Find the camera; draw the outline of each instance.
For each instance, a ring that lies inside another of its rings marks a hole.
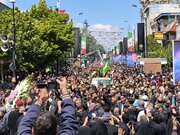
[[[42,89],[43,88],[47,88],[48,91],[54,90],[58,89],[58,85],[56,81],[56,78],[50,78],[52,79],[48,79],[47,81],[41,81],[37,83],[37,88]]]
[[[54,79],[49,79],[47,82],[48,89],[51,90],[55,90],[59,88],[57,87],[58,85],[56,81],[56,78],[52,78]]]
[[[42,82],[38,83],[37,84],[37,88],[42,89],[42,88],[46,88],[47,86],[47,84]]]

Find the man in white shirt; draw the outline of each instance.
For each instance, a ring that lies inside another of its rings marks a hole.
[[[137,119],[138,123],[140,120],[141,116],[146,116],[149,120],[150,115],[151,117],[151,112],[153,108],[153,105],[150,101],[147,105],[146,109],[139,112]]]

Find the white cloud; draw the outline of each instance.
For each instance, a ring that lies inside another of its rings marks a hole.
[[[97,24],[91,25],[89,28],[89,30],[95,31],[99,31],[110,32],[118,32],[119,31],[118,28],[114,27],[110,25],[106,25],[99,23]]]
[[[90,25],[89,24],[88,30],[91,31],[95,31],[110,32],[119,32],[119,28],[118,27],[114,27],[110,25],[106,25],[99,23],[98,24]],[[78,27],[82,28],[83,27],[83,23],[78,23],[73,26]]]
[[[76,27],[82,28],[83,27],[83,23],[78,23],[73,26]]]
[[[0,0],[0,2],[6,5],[8,3],[7,0]]]

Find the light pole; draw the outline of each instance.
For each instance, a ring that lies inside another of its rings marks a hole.
[[[128,25],[128,21],[126,20],[124,21],[126,24],[125,25],[126,32],[124,31],[125,35],[126,38],[128,36],[128,32],[130,31],[130,26]],[[126,27],[128,28],[126,29]],[[126,25],[127,24],[127,25]]]
[[[87,35],[88,29],[88,24],[86,19],[84,22],[83,34]]]
[[[136,27],[134,25],[133,29],[134,41],[134,50],[136,53]]]
[[[132,5],[133,8],[138,8],[136,9],[140,10],[138,13],[140,13],[141,16],[141,7],[140,9],[140,7],[136,5]],[[141,18],[142,20],[142,17]]]
[[[87,20],[84,21],[84,23],[83,23],[82,32],[81,32],[81,46],[80,47],[81,49],[80,49],[81,51],[80,51],[80,60],[82,55],[86,54],[87,52],[86,52],[87,50],[86,49],[88,49],[86,48],[87,46],[86,46],[86,40],[88,40],[86,39],[87,38],[87,34],[88,34],[88,26],[90,26],[88,25]],[[85,51],[86,50],[86,51]]]
[[[71,56],[75,57],[78,53],[78,48],[77,47],[79,43],[79,32],[80,28],[75,26],[74,25],[75,35],[75,45],[73,49],[72,50],[72,55]],[[73,21],[73,25],[75,21],[74,21],[76,16],[81,16],[85,13],[81,12],[77,13],[79,14],[74,15],[72,19],[71,20]]]
[[[16,0],[10,0],[10,2],[11,2],[13,7],[12,10],[13,23],[12,34],[12,42],[13,40],[12,45],[12,50],[13,48],[12,52],[13,54],[12,63],[10,64],[10,68],[13,73],[13,78],[16,78],[16,46],[15,48],[16,42],[16,34],[15,19],[15,8],[14,3],[15,5]]]
[[[83,26],[81,36],[81,47],[80,60],[81,63],[82,59],[82,55],[86,54],[87,52],[86,53],[87,49],[86,51],[87,47],[87,40],[88,28],[89,24],[88,26],[87,20],[85,20]]]
[[[147,59],[148,55],[148,47],[147,34],[147,14],[145,12],[143,16],[145,20],[145,56]]]
[[[72,16],[73,23],[74,21],[77,16],[81,16],[85,14],[82,12],[79,13]]]

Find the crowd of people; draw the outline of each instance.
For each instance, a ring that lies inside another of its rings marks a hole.
[[[110,70],[106,75],[106,77],[111,77],[113,81],[109,84],[102,84],[92,85],[92,74],[97,68],[93,67],[83,68],[75,67],[71,68],[67,68],[68,74],[64,75],[67,77],[58,77],[56,80],[58,85],[57,89],[52,89],[45,87],[39,87],[38,85],[41,80],[48,80],[54,76],[52,73],[34,73],[33,88],[31,91],[30,96],[26,99],[17,99],[15,108],[12,107],[12,103],[8,98],[11,91],[4,87],[0,87],[0,135],[56,135],[54,134],[63,135],[85,135],[83,134],[92,135],[180,135],[180,84],[174,85],[172,81],[172,69],[169,67],[164,67],[162,73],[158,72],[154,72],[144,73],[142,69],[130,68],[117,64],[111,64]]]

